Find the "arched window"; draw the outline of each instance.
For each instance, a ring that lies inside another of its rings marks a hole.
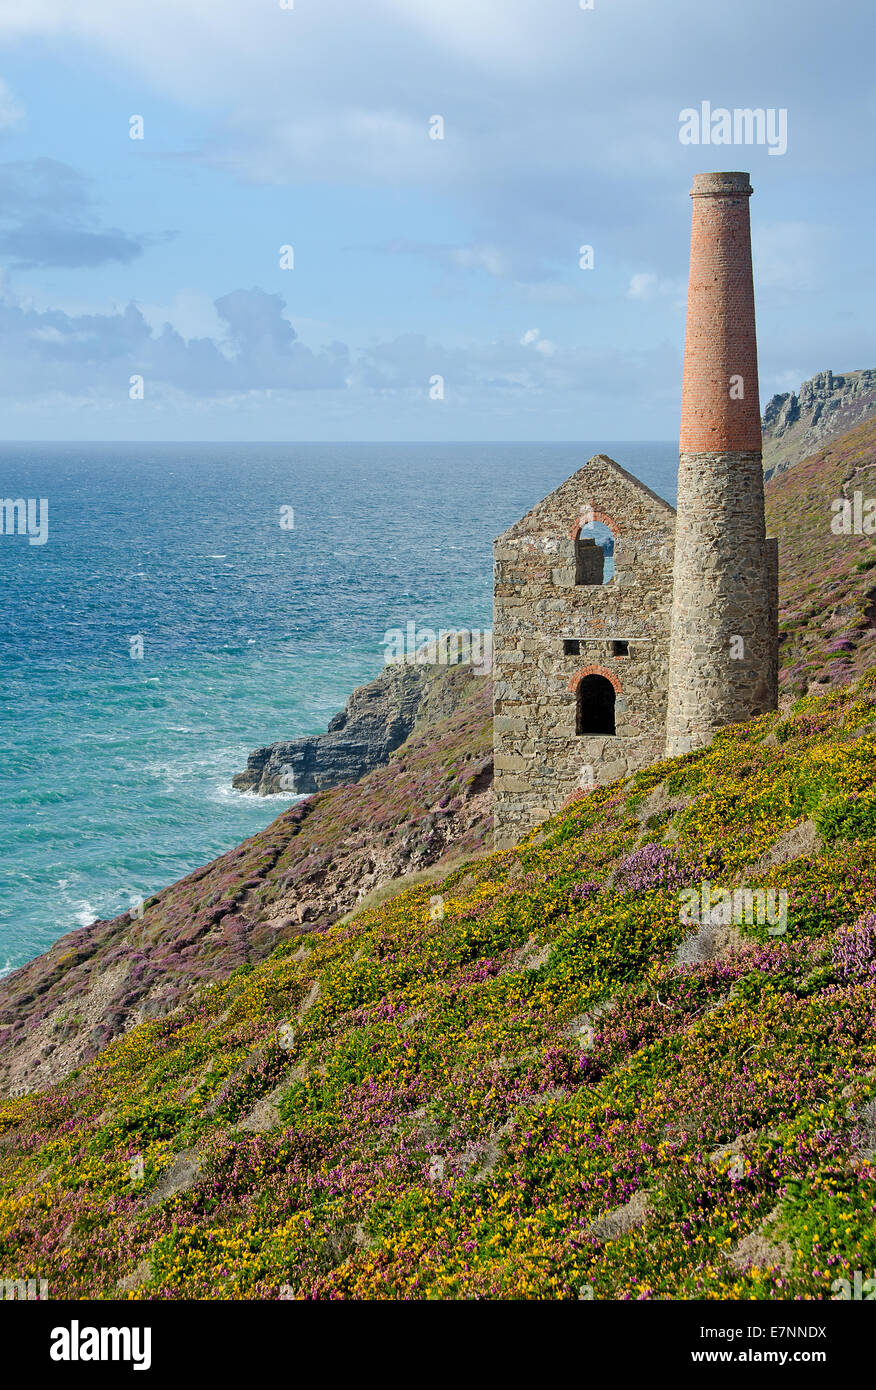
[[[581,679],[577,687],[576,704],[576,735],[615,735],[615,689],[606,677],[596,674],[589,674]]]
[[[594,519],[581,527],[575,539],[575,585],[589,585],[598,586],[607,583],[614,575],[614,537],[609,527],[601,521]]]

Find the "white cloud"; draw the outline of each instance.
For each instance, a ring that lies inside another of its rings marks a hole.
[[[211,338],[223,344],[227,337],[227,325],[218,314],[214,300],[205,292],[189,289],[180,289],[170,304],[158,305],[139,302],[137,307],[153,333],[160,333],[167,322],[186,341],[202,338]]]
[[[321,0],[282,11],[277,0],[155,0],[138,9],[110,0],[1,0],[0,38],[47,37],[95,44],[115,61],[124,80],[126,67],[185,105],[213,112],[218,127],[210,156],[251,177],[280,180],[343,171],[353,177],[434,177],[428,159],[419,157],[419,133],[433,112],[447,120],[447,140],[430,142],[433,155],[445,145],[446,179],[459,183],[563,169],[573,189],[583,169],[631,173],[668,169],[689,177],[690,163],[677,141],[677,115],[690,79],[692,51],[712,52],[709,76],[716,90],[736,79],[744,57],[747,86],[776,82],[778,52],[785,103],[796,97],[816,113],[800,149],[852,165],[865,148],[867,123],[848,121],[855,104],[866,114],[865,84],[850,83],[840,98],[825,80],[823,98],[814,93],[807,71],[816,24],[826,57],[832,45],[852,43],[866,16],[853,14],[845,31],[834,39],[821,0],[796,0],[793,26],[786,23],[791,2],[764,9],[761,0],[738,0],[729,32],[720,7],[635,0],[585,13],[570,0],[400,0]],[[677,21],[683,8],[688,42],[677,43]],[[819,135],[818,101],[831,113]],[[839,128],[848,136],[840,149],[830,135]]]
[[[860,313],[862,336],[872,319],[865,239],[847,220],[849,177],[857,178],[868,154],[872,96],[865,81],[848,79],[848,51],[861,48],[871,16],[866,0],[853,0],[843,26],[835,26],[822,0],[787,0],[765,8],[761,0],[738,0],[730,27],[721,6],[635,0],[582,13],[575,0],[399,0],[300,0],[287,12],[274,0],[156,0],[134,7],[107,0],[0,0],[0,41],[49,38],[55,51],[86,54],[91,71],[102,64],[132,97],[127,110],[158,113],[163,95],[196,114],[206,134],[194,158],[243,180],[296,187],[317,182],[380,190],[419,200],[423,243],[434,230],[435,249],[420,249],[452,271],[506,278],[536,319],[562,306],[586,306],[597,323],[622,296],[651,317],[683,306],[691,172],[716,156],[684,149],[678,142],[678,111],[702,99],[790,107],[793,139],[786,159],[770,161],[762,151],[737,151],[729,167],[751,167],[756,194],[752,207],[758,293],[800,303],[800,290],[814,283],[833,316],[849,307]],[[790,220],[827,169],[825,222],[835,218],[831,256],[812,229]],[[558,371],[564,351],[541,339],[514,348],[527,365]],[[596,272],[577,275],[574,254],[582,242],[596,247]],[[831,300],[829,291],[846,266],[855,288]],[[432,114],[444,115],[446,139],[429,140],[427,124]],[[811,331],[823,340],[831,324],[823,307]],[[818,45],[821,82],[811,85],[812,44]],[[698,77],[691,53],[709,53],[708,69]],[[179,322],[194,308],[170,304]],[[686,42],[677,42],[682,17]]]
[[[213,320],[220,327],[216,336],[198,331],[212,324],[202,297],[184,291],[167,310],[154,307],[151,322],[136,304],[97,313],[71,314],[55,309],[36,309],[7,289],[0,301],[0,394],[5,398],[41,398],[58,392],[75,395],[83,391],[96,399],[116,396],[132,372],[142,372],[156,396],[181,393],[194,399],[227,399],[245,392],[297,392],[303,390],[341,390],[348,370],[349,352],[339,341],[318,352],[305,347],[286,315],[281,297],[258,290],[235,290],[215,300]],[[172,317],[193,335],[188,338],[171,323]]]
[[[558,30],[571,40],[575,37],[578,18],[575,6],[550,0],[504,0],[499,8],[489,0],[442,0],[437,6],[434,0],[389,0],[388,10],[412,28],[424,32],[431,41],[482,67],[512,72],[541,66],[556,59]]]
[[[674,311],[683,307],[686,301],[687,285],[683,280],[670,277],[662,277],[654,272],[637,272],[632,275],[625,294],[626,298],[634,301],[645,302],[660,300],[664,302],[669,301],[669,308]]]
[[[532,328],[525,331],[520,340],[520,347],[534,346],[536,351],[546,357],[552,357],[557,350],[556,346],[551,340],[541,338],[540,329]]]
[[[351,395],[359,398],[426,399],[431,376],[443,375],[454,398],[503,408],[510,401],[536,403],[547,394],[604,402],[624,400],[632,376],[644,397],[655,400],[676,381],[680,362],[664,349],[621,353],[606,346],[561,347],[530,329],[518,340],[512,337],[450,345],[410,332],[353,352],[338,340],[319,350],[306,346],[286,316],[281,298],[258,290],[236,290],[217,299],[212,309],[196,292],[183,291],[168,305],[72,313],[34,307],[8,291],[0,299],[0,396],[4,401],[37,402],[59,397],[92,402],[98,408],[113,408],[126,398],[129,374],[143,373],[151,401],[229,404],[249,394],[253,399],[287,399],[304,391],[330,392],[338,402]]]

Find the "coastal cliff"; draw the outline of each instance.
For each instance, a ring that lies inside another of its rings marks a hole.
[[[245,771],[232,777],[232,785],[239,791],[268,795],[283,791],[308,794],[358,780],[374,769],[387,764],[393,752],[415,731],[452,714],[469,697],[482,677],[475,676],[470,665],[445,666],[407,663],[386,666],[375,680],[353,690],[343,711],[333,717],[325,734],[278,742],[254,751],[248,758]]]
[[[834,533],[835,503],[842,499],[853,513],[855,498],[876,498],[876,415],[853,430],[833,440],[793,467],[779,472],[766,486],[767,531],[779,537],[780,620],[780,692],[783,697],[797,697],[854,681],[876,663],[876,538],[851,527],[849,533]]]
[[[776,394],[768,402],[763,415],[763,448],[765,477],[769,479],[795,465],[831,440],[864,422],[876,413],[876,370],[860,370],[838,375],[827,369],[804,381],[797,392]]]
[[[318,933],[378,896],[489,848],[492,830],[492,683],[466,666],[392,667],[348,700],[345,724],[322,737],[329,745],[373,714],[372,730],[414,725],[405,740],[391,753],[374,737],[370,747],[389,760],[353,781],[308,797],[282,813],[267,829],[148,900],[141,919],[126,914],[69,933],[44,954],[0,981],[0,1094],[52,1085],[99,1053],[114,1038],[143,1022],[173,1013],[195,989],[264,960],[280,944],[303,934]],[[871,536],[849,534],[839,545],[830,528],[832,498],[876,494],[876,423],[875,417],[767,484],[768,528],[780,537],[781,702],[847,685],[876,664],[876,557]],[[280,753],[266,759],[249,783],[267,790],[283,761]]]
[[[427,884],[404,881],[404,891],[326,932],[288,942],[116,1040],[66,1085],[0,1102],[0,1224],[8,1268],[39,1273],[53,1299],[243,1300],[827,1299],[873,1265],[876,1203],[876,1045],[872,1023],[876,994],[876,786],[876,678],[721,731],[711,746],[582,794],[515,848],[462,864]],[[744,917],[680,918],[679,889],[705,905],[710,884],[725,883],[758,904]]]
[[[516,847],[491,854],[491,683],[460,670],[438,671],[414,719],[423,721],[380,769],[295,804],[261,833],[147,901],[142,919],[123,917],[74,932],[0,984],[0,1223],[8,1259],[47,1280],[51,1298],[217,1299],[712,1298],[755,1300],[828,1298],[873,1263],[876,1137],[873,1030],[876,905],[876,596],[872,537],[831,531],[832,499],[876,495],[876,417],[767,484],[769,527],[780,535],[782,710],[721,731],[710,746],[582,794]],[[706,894],[709,879],[752,894],[752,911],[730,923],[680,918],[678,890]]]
[[[461,858],[477,856],[492,842],[492,766],[491,683],[463,668],[432,668],[420,707],[420,727],[391,756],[389,764],[366,774],[362,779],[304,799],[287,810],[262,832],[147,900],[141,918],[127,914],[78,929],[59,939],[50,950],[0,981],[0,1096],[53,1085],[101,1051],[112,1039],[143,1022],[171,1014],[198,988],[265,959],[282,943],[304,934],[323,932],[345,914],[379,897],[398,881],[415,882]]]
[[[0,981],[0,1094],[52,1085],[99,1053],[114,1038],[143,1022],[172,1014],[198,987],[226,979],[237,967],[252,967],[293,937],[324,932],[340,918],[379,897],[489,849],[492,829],[492,683],[466,666],[406,666],[387,668],[376,681],[354,693],[332,732],[312,741],[332,749],[345,732],[387,760],[358,779],[307,797],[285,811],[267,829],[148,900],[141,918],[125,915],[70,932],[44,954]],[[781,702],[847,685],[876,664],[876,557],[871,536],[852,534],[839,540],[830,530],[832,498],[876,495],[876,424],[875,417],[767,484],[768,530],[780,537]],[[259,767],[250,758],[250,785],[268,791],[290,744],[277,744]],[[401,727],[411,727],[406,739],[391,752],[386,747]],[[331,758],[321,752],[323,771],[327,776]]]

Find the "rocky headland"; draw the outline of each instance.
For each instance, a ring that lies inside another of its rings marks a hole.
[[[865,369],[841,374],[826,370],[803,382],[797,393],[775,394],[768,403],[763,414],[763,446],[765,475],[767,479],[795,465],[833,439],[871,418],[876,412],[876,370]]]
[[[326,733],[278,742],[254,751],[248,758],[245,771],[234,776],[231,783],[238,791],[269,795],[284,791],[308,794],[358,780],[376,768],[387,764],[391,756],[413,732],[453,713],[468,697],[481,677],[474,675],[470,665],[447,666],[407,663],[386,666],[375,680],[353,690],[343,710],[331,719]]]

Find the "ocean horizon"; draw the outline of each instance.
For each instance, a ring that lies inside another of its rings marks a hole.
[[[0,444],[0,496],[48,501],[46,542],[31,544],[28,535],[0,535],[5,633],[0,649],[0,728],[5,756],[0,776],[0,837],[4,846],[0,922],[0,975],[20,966],[77,926],[116,915],[265,827],[294,795],[261,798],[232,791],[231,780],[254,747],[323,731],[355,686],[374,678],[383,666],[383,637],[392,628],[488,628],[491,624],[492,540],[597,452],[606,452],[670,502],[675,502],[677,443],[662,441],[571,443],[45,443]]]

